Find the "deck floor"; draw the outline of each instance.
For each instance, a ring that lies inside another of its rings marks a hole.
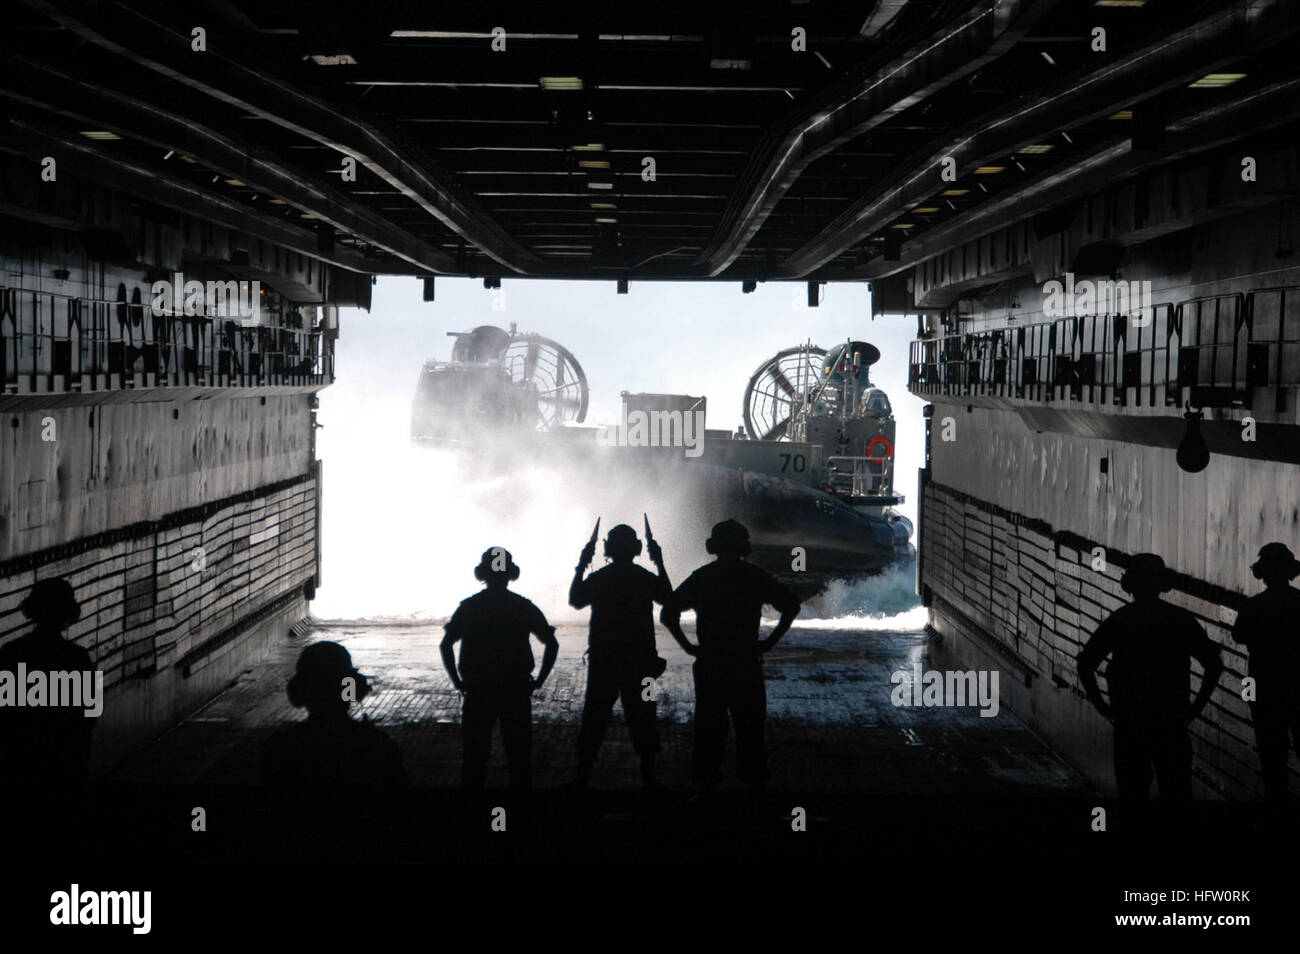
[[[925,634],[801,629],[797,626],[765,660],[768,702],[768,734],[774,791],[812,786],[826,794],[1009,796],[1087,796],[1090,788],[1005,707],[994,717],[981,717],[977,708],[900,708],[890,704],[891,674],[926,656]],[[375,690],[358,709],[397,741],[415,787],[452,788],[458,784],[460,767],[460,696],[451,686],[437,652],[442,627],[323,623],[307,638],[286,642],[266,660],[248,670],[223,693],[116,772],[114,780],[154,784],[256,785],[261,741],[280,724],[305,716],[288,703],[284,690],[300,648],[311,640],[331,639],[347,647]],[[560,787],[571,778],[585,685],[585,630],[576,626],[561,626],[559,660],[546,686],[534,696],[534,784],[540,789]],[[661,781],[668,789],[689,789],[693,699],[690,659],[661,632],[660,651],[670,664],[660,681]],[[638,763],[617,707],[592,781],[595,788],[635,790],[639,785]],[[506,786],[504,758],[496,738],[488,785]],[[725,777],[734,783],[733,747],[729,746]]]

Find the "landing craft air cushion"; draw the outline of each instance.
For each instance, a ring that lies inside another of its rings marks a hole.
[[[868,576],[913,556],[911,523],[894,509],[904,498],[893,490],[894,420],[888,396],[869,382],[868,367],[880,358],[878,349],[863,341],[848,341],[827,351],[809,344],[783,350],[760,365],[748,382],[744,403],[744,425],[735,432],[705,429],[705,397],[623,392],[621,422],[611,427],[584,426],[589,396],[586,375],[571,352],[549,338],[518,332],[513,325],[507,330],[488,325],[457,334],[450,361],[424,363],[413,404],[411,438],[418,443],[464,448],[473,453],[525,446],[538,451],[560,450],[568,456],[589,454],[616,477],[620,470],[643,481],[650,474],[665,503],[679,510],[686,503],[701,526],[734,517],[750,529],[753,561],[807,597],[834,580]]]

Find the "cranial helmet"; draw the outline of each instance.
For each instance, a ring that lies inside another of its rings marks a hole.
[[[631,526],[624,524],[619,524],[610,529],[604,543],[605,555],[611,559],[625,558],[630,559],[639,555],[642,551],[642,543]]]
[[[486,582],[493,578],[503,577],[509,581],[518,579],[520,572],[519,567],[515,564],[511,553],[501,547],[493,547],[483,552],[480,562],[474,571],[475,577],[481,581]]]
[[[302,651],[297,661],[295,673],[288,682],[287,693],[290,703],[296,707],[328,706],[344,701],[344,679],[353,679],[353,694],[351,700],[359,702],[372,691],[368,681],[354,666],[349,652],[340,644],[330,641],[311,644]]]
[[[1165,592],[1172,588],[1172,582],[1164,561],[1159,555],[1151,553],[1138,553],[1131,558],[1129,567],[1121,578],[1121,588],[1134,595],[1146,592]]]
[[[81,608],[72,585],[65,578],[46,578],[36,582],[28,595],[19,605],[22,612],[30,619],[39,624],[52,624],[62,629],[79,620],[81,615]]]
[[[1254,577],[1261,579],[1269,575],[1280,575],[1287,579],[1293,579],[1300,574],[1300,563],[1289,548],[1281,542],[1272,542],[1266,544],[1260,549],[1257,560],[1251,567]]]
[[[747,557],[752,551],[748,530],[737,521],[728,519],[717,524],[712,528],[711,535],[706,542],[706,549],[709,554],[723,556]]]

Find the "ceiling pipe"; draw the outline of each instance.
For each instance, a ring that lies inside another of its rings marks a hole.
[[[199,57],[191,54],[189,33],[176,31],[122,3],[104,3],[91,7],[80,4],[74,13],[55,0],[24,0],[27,4],[85,40],[181,84],[353,158],[486,255],[515,272],[526,274],[542,265],[540,259],[516,241],[470,196],[464,194],[429,160],[409,161],[384,133],[270,74],[237,61],[228,54],[210,48]]]
[[[714,236],[696,261],[711,276],[717,276],[740,256],[788,190],[811,163],[872,128],[882,124],[1005,53],[1054,4],[1056,0],[1006,0],[997,4],[982,0],[955,22],[949,23],[883,67],[861,69],[824,90],[813,107],[769,130],[751,155]]]
[[[777,276],[788,278],[804,277],[845,252],[906,208],[935,194],[940,163],[951,156],[963,174],[1054,132],[1130,106],[1230,62],[1284,40],[1300,29],[1300,9],[1288,0],[1244,0],[1226,11],[1220,12],[1150,46],[1086,74],[1064,79],[1026,105],[1019,102],[969,123],[957,136],[902,167],[913,170],[859,199],[810,241],[778,265]]]

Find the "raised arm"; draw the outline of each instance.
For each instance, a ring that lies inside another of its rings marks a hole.
[[[583,547],[579,562],[576,566],[569,593],[569,601],[571,606],[576,609],[582,609],[590,604],[590,596],[584,583],[584,574],[594,557],[595,547],[595,540],[594,538]]]
[[[650,538],[647,542],[648,554],[658,570],[658,574],[654,597],[655,602],[665,606],[672,593],[672,586],[665,565],[661,548],[656,540]]]

